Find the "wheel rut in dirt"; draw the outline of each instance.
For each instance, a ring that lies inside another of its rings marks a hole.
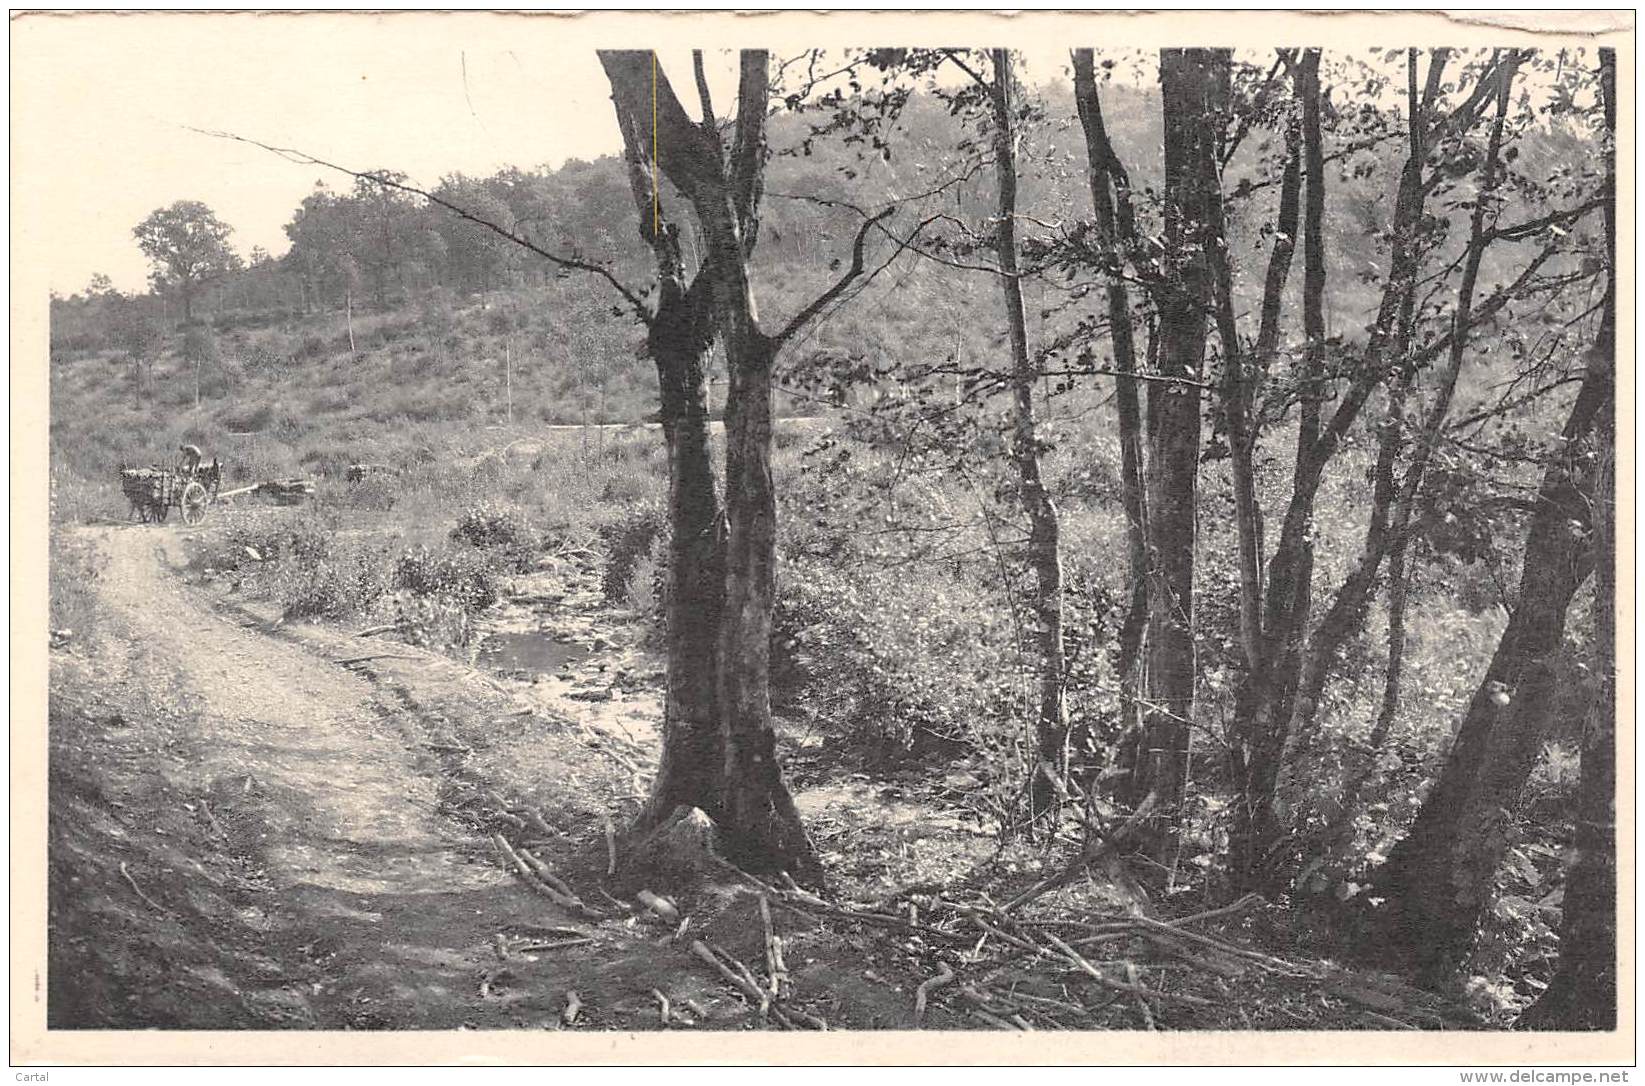
[[[170,531],[97,529],[94,542],[106,559],[98,591],[131,643],[144,647],[123,681],[155,697],[180,699],[174,742],[185,753],[169,771],[178,792],[198,796],[229,850],[248,858],[260,869],[263,892],[246,895],[238,917],[260,933],[286,981],[261,997],[272,1000],[293,1026],[434,1028],[517,1024],[521,1008],[482,997],[493,939],[503,930],[565,920],[492,863],[484,843],[442,806],[443,776],[416,713],[385,713],[372,683],[288,638],[271,637],[219,613],[175,575],[183,542]],[[236,984],[241,1003],[260,998]]]

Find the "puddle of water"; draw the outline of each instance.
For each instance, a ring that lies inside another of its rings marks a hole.
[[[492,633],[483,639],[478,650],[478,661],[485,666],[500,670],[545,673],[558,671],[565,664],[578,662],[587,658],[589,652],[585,646],[558,641],[550,635],[533,631]]]

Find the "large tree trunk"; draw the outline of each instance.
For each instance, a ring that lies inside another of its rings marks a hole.
[[[677,805],[694,806],[711,813],[719,810],[722,748],[719,731],[718,644],[725,594],[724,525],[710,453],[709,418],[704,377],[706,352],[654,353],[662,392],[662,424],[669,451],[669,571],[666,607],[667,686],[663,753],[647,814],[660,821]]]
[[[667,671],[662,754],[649,799],[633,829],[640,834],[664,823],[678,807],[696,807],[713,816],[721,809],[724,759],[718,687],[718,653],[725,592],[725,527],[711,456],[706,377],[714,333],[710,279],[702,274],[687,287],[677,225],[667,220],[649,157],[653,145],[619,98],[617,111],[641,236],[651,247],[656,267],[657,305],[647,327],[647,348],[658,374],[661,423],[669,462],[669,568],[665,612]]]
[[[739,309],[722,318],[728,360],[729,382],[726,413],[728,546],[726,588],[726,618],[721,631],[720,701],[725,727],[725,770],[724,823],[731,832],[738,860],[748,866],[786,868],[803,880],[820,878],[820,864],[793,803],[776,757],[769,688],[769,646],[775,595],[776,503],[770,465],[773,345],[753,324],[751,312]]]
[[[1563,646],[1568,607],[1595,561],[1592,516],[1604,429],[1614,411],[1615,309],[1614,279],[1607,290],[1600,329],[1578,394],[1557,445],[1551,450],[1528,531],[1518,598],[1491,663],[1468,708],[1442,772],[1408,832],[1373,878],[1385,902],[1382,945],[1416,967],[1425,982],[1437,984],[1449,978],[1467,959],[1501,862],[1513,840],[1513,814],[1521,789],[1540,754],[1555,691],[1555,665]],[[1606,214],[1614,268],[1614,181],[1608,181]]]
[[[1565,884],[1558,970],[1541,998],[1515,1024],[1520,1028],[1567,1030],[1611,1030],[1617,1027],[1617,880],[1615,791],[1616,785],[1615,572],[1614,475],[1606,462],[1597,481],[1594,520],[1595,552],[1594,655],[1599,671],[1599,688],[1585,718],[1581,754],[1581,777],[1575,834],[1576,859]],[[1614,439],[1612,431],[1599,437],[1602,444]]]
[[[715,662],[720,751],[718,803],[712,812],[731,859],[755,870],[785,869],[810,882],[821,878],[820,864],[794,806],[776,758],[769,695],[769,642],[775,594],[776,503],[771,473],[772,368],[778,343],[760,330],[750,288],[748,262],[757,229],[758,204],[765,149],[764,124],[769,95],[767,55],[762,51],[743,51],[735,142],[728,160],[716,134],[690,120],[651,52],[608,51],[600,53],[630,145],[653,149],[655,164],[691,202],[708,249],[702,270],[728,366],[725,577]],[[698,728],[691,762],[697,766],[710,746]]]
[[[1554,694],[1556,661],[1564,643],[1566,611],[1593,562],[1587,532],[1590,481],[1575,458],[1588,454],[1595,418],[1608,407],[1609,377],[1593,364],[1565,429],[1561,452],[1547,470],[1529,532],[1518,601],[1484,678],[1470,703],[1443,770],[1410,829],[1375,876],[1377,895],[1387,900],[1380,947],[1417,967],[1425,982],[1437,984],[1448,978],[1467,958],[1498,869],[1513,837],[1512,813],[1520,791],[1539,755]]]
[[[1031,765],[1048,762],[1059,776],[1066,774],[1068,728],[1064,697],[1063,587],[1058,514],[1041,476],[1040,442],[1033,398],[1037,369],[1028,347],[1023,292],[1019,273],[1016,228],[1017,178],[1014,74],[1009,49],[992,49],[993,78],[990,89],[999,217],[995,238],[1012,354],[1013,448],[1019,497],[1030,525],[1027,558],[1036,578],[1033,605],[1034,639],[1039,674],[1036,725],[1037,756]],[[1055,807],[1055,790],[1042,772],[1031,771],[1031,817],[1035,819]]]
[[[1158,301],[1160,335],[1159,370],[1175,382],[1151,390],[1148,399],[1150,449],[1147,492],[1150,570],[1145,723],[1141,752],[1132,773],[1129,790],[1133,803],[1157,793],[1162,816],[1146,834],[1146,846],[1158,859],[1165,856],[1178,821],[1187,771],[1197,672],[1193,632],[1193,597],[1197,480],[1200,445],[1200,385],[1211,296],[1211,276],[1205,248],[1212,201],[1217,199],[1216,128],[1223,116],[1229,51],[1209,49],[1162,49],[1160,69],[1164,118],[1165,202],[1165,278]]]
[[[1593,533],[1595,550],[1594,655],[1598,665],[1599,689],[1585,720],[1581,757],[1581,778],[1575,839],[1577,858],[1566,884],[1560,942],[1560,967],[1545,994],[1520,1018],[1520,1028],[1610,1030],[1617,1028],[1617,991],[1616,730],[1615,600],[1616,596],[1615,509],[1615,400],[1603,406],[1596,421],[1596,453],[1600,462],[1593,497]],[[1614,163],[1607,179],[1605,219],[1609,257],[1607,292],[1596,353],[1607,352],[1613,381],[1615,364],[1616,226]],[[1614,137],[1616,122],[1616,54],[1611,48],[1600,50],[1600,85],[1606,126]]]
[[[758,228],[758,203],[765,150],[764,123],[769,98],[767,53],[748,49],[742,53],[736,135],[730,165],[735,184],[701,187],[693,198],[716,274],[714,281],[718,323],[727,358],[726,457],[728,538],[725,615],[721,631],[719,692],[724,723],[725,763],[724,823],[740,862],[753,867],[786,869],[809,882],[821,879],[821,864],[795,807],[778,763],[770,704],[769,649],[776,588],[776,499],[771,467],[772,371],[778,344],[760,331],[747,266]]]
[[[1108,319],[1116,376],[1115,393],[1121,457],[1122,504],[1126,515],[1129,601],[1118,639],[1118,670],[1120,678],[1122,734],[1132,734],[1140,725],[1140,657],[1147,616],[1148,557],[1143,467],[1143,438],[1138,380],[1129,376],[1138,370],[1129,294],[1122,275],[1114,273],[1107,288]],[[1107,136],[1096,84],[1092,50],[1082,48],[1072,53],[1076,105],[1086,140],[1089,182],[1099,231],[1118,269],[1123,268],[1125,253],[1137,243],[1129,201],[1129,179]]]

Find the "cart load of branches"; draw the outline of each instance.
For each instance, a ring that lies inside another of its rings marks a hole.
[[[171,509],[179,509],[186,524],[193,525],[203,522],[208,507],[217,496],[221,478],[221,466],[214,460],[210,465],[191,471],[175,471],[157,467],[137,468],[120,468],[119,473],[122,491],[130,504],[131,510],[143,523],[161,523],[167,520]]]

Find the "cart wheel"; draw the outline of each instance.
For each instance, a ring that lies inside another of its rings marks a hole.
[[[179,503],[184,522],[189,525],[196,525],[204,521],[210,501],[210,495],[202,484],[196,481],[191,481],[184,490]]]

